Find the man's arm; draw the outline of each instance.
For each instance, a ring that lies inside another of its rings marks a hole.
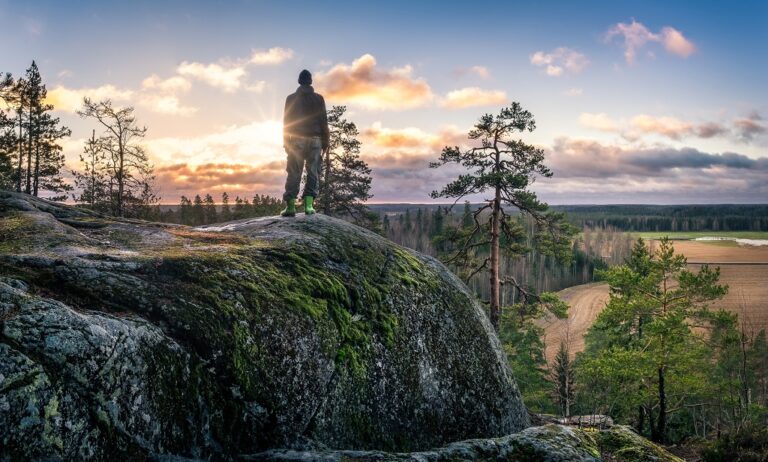
[[[293,107],[292,100],[292,95],[289,95],[286,99],[284,110],[283,129],[283,147],[285,148],[287,145],[290,132],[289,128],[293,122],[293,118],[292,111]]]
[[[327,112],[325,102],[323,97],[320,94],[321,112],[320,116],[321,118],[322,140],[322,146],[323,150],[328,150],[330,143],[329,129],[327,117]]]

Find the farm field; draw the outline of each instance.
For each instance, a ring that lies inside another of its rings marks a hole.
[[[695,232],[630,232],[631,235],[645,239],[659,239],[666,236],[673,240],[686,240],[707,237],[729,238],[748,239],[768,240],[768,231],[697,231]]]
[[[719,264],[721,268],[721,283],[729,284],[729,292],[723,299],[712,303],[711,308],[721,307],[736,313],[756,331],[768,328],[768,246],[722,246],[703,241],[682,240],[673,242],[676,252],[683,253],[691,263],[712,263]],[[546,355],[549,362],[553,359],[562,339],[568,338],[571,354],[584,350],[584,335],[604,306],[608,299],[608,285],[603,283],[592,283],[565,289],[559,293],[569,304],[569,318],[564,320],[546,320],[541,322],[545,329]]]

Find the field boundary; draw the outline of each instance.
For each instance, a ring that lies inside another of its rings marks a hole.
[[[768,262],[692,262],[688,261],[686,265],[701,265],[705,264],[710,265],[721,265],[725,266],[726,265],[730,266],[743,265],[757,265],[755,266],[764,265],[768,265]]]

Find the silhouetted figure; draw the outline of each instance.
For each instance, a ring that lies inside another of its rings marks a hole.
[[[318,191],[322,156],[329,146],[329,132],[325,102],[321,95],[313,91],[311,72],[302,69],[298,79],[299,86],[295,93],[289,95],[286,100],[284,114],[284,146],[287,156],[287,176],[283,198],[289,205],[281,212],[281,216],[295,216],[296,211],[295,203],[299,190],[302,172],[306,164],[307,178],[302,196],[306,215],[315,213],[313,203]]]

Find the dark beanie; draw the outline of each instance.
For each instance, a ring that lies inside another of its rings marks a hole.
[[[312,84],[312,76],[310,72],[308,70],[304,69],[304,71],[303,69],[299,75],[298,82],[298,83],[302,85],[308,85]]]

